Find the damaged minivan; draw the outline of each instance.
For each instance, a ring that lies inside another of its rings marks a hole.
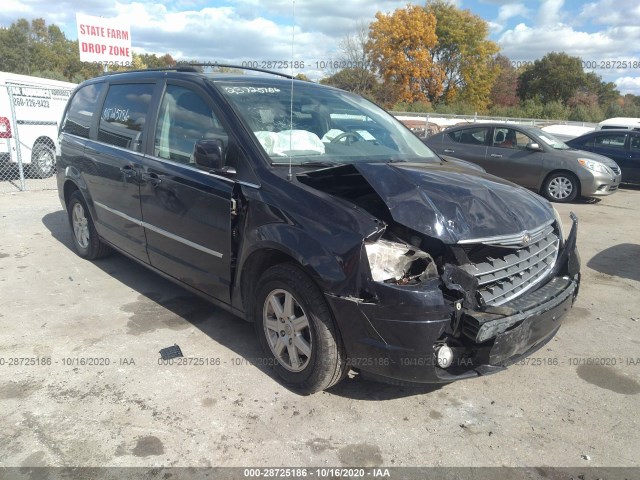
[[[555,335],[579,292],[580,262],[576,246],[577,218],[572,214],[572,227],[566,233],[555,209],[540,196],[459,162],[442,160],[389,113],[366,100],[348,92],[271,73],[224,74],[204,73],[193,67],[108,74],[82,83],[70,98],[61,126],[57,177],[60,200],[67,211],[75,247],[81,258],[98,259],[115,249],[226,310],[253,323],[268,360],[284,383],[303,393],[317,392],[338,383],[351,370],[381,381],[405,385],[448,382],[497,372],[542,347]]]

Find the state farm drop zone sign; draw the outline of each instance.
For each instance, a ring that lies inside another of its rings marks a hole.
[[[110,19],[86,15],[76,14],[80,60],[90,62],[111,65],[131,65],[132,59],[130,25],[118,19]]]

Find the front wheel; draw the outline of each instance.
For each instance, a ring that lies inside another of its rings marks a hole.
[[[258,337],[276,372],[284,381],[301,393],[308,394],[324,390],[339,382],[347,373],[346,359],[339,333],[328,305],[315,284],[301,269],[292,264],[281,264],[273,267],[264,272],[258,284],[254,314],[255,326]]]
[[[550,175],[547,179],[543,187],[543,195],[549,200],[553,202],[565,203],[573,201],[578,194],[579,188],[579,183],[577,178],[573,174],[566,172],[560,172]]]
[[[67,205],[67,210],[75,248],[80,257],[92,260],[108,255],[112,250],[99,238],[90,214],[83,197],[80,192],[76,190],[71,196]]]

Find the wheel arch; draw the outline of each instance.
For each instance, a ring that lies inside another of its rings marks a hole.
[[[321,292],[330,291],[339,291],[354,283],[342,268],[341,263],[347,264],[350,262],[340,262],[336,256],[307,235],[301,235],[298,230],[295,237],[299,241],[293,242],[277,242],[278,238],[282,239],[285,235],[276,237],[268,236],[274,240],[266,240],[255,244],[244,260],[239,266],[239,273],[236,292],[233,296],[233,305],[245,313],[245,318],[249,321],[253,320],[250,313],[253,309],[253,297],[261,275],[268,269],[276,265],[284,263],[293,263],[311,278]]]
[[[67,179],[64,184],[63,189],[63,197],[65,206],[67,206],[69,202],[69,200],[72,194],[77,190],[79,191],[80,189],[76,183],[69,179]]]
[[[42,144],[44,144],[54,149],[55,150],[55,141],[48,136],[44,135],[39,137],[34,141],[34,146]]]
[[[576,197],[577,198],[581,196],[581,181],[579,177],[573,172],[571,170],[559,168],[560,169],[555,169],[551,171],[544,177],[539,189],[540,194],[544,195],[544,190],[546,185],[548,181],[551,176],[556,174],[563,173],[571,176],[576,179],[578,189]]]

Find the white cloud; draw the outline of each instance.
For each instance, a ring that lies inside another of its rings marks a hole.
[[[547,26],[559,24],[562,22],[562,8],[565,0],[544,0],[541,4],[538,14],[538,25],[543,26]]]
[[[618,90],[624,95],[630,93],[636,95],[640,95],[640,77],[627,77],[629,76],[619,78],[614,81]]]
[[[622,40],[617,41],[602,32],[591,33],[576,31],[572,27],[561,24],[551,27],[542,28],[536,27],[530,27],[522,23],[513,29],[506,32],[500,37],[499,42],[502,47],[502,53],[514,60],[536,60],[553,51],[558,52],[563,51],[571,55],[593,60],[600,59],[604,56],[613,54],[625,46]]]
[[[635,0],[601,0],[599,1],[585,4],[582,8],[577,18],[580,21],[588,21],[595,24],[615,26],[640,24],[640,4]]]
[[[16,15],[23,15],[30,12],[30,7],[19,0],[4,0],[2,8],[3,11],[12,12]]]
[[[528,8],[522,3],[511,3],[500,6],[497,18],[493,21],[487,22],[489,23],[489,27],[493,33],[500,33],[505,27],[506,22],[512,18],[523,16],[527,16],[529,12]]]
[[[586,70],[592,70],[607,81],[615,81],[615,76],[639,74],[640,69],[615,69],[628,61],[638,61],[637,46],[640,42],[640,16],[637,21],[633,15],[640,14],[639,5],[621,0],[602,0],[584,6],[579,14],[575,25],[570,25],[561,21],[566,15],[562,10],[563,2],[559,0],[546,0],[539,8],[537,17],[538,21],[535,25],[519,24],[510,30],[503,32],[498,41],[502,49],[502,53],[514,61],[529,61],[539,59],[551,52],[565,52],[570,55],[581,57]],[[603,24],[608,15],[608,26],[597,31],[587,31],[587,28],[578,28],[576,25],[592,18]]]

